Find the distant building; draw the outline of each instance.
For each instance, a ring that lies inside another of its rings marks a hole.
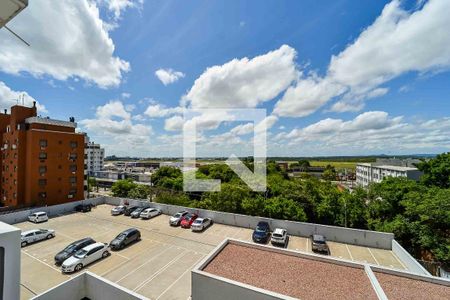
[[[0,162],[0,175],[1,181],[0,198],[3,205],[13,207],[26,207],[38,205],[52,205],[84,199],[84,191],[86,184],[84,174],[84,134],[75,133],[76,124],[72,117],[70,122],[38,117],[35,102],[32,107],[28,107],[16,105],[11,108],[11,115],[6,112],[0,115],[1,154],[2,158]]]
[[[88,174],[91,176],[94,172],[102,170],[104,165],[105,152],[103,148],[101,148],[100,144],[95,144],[94,142],[90,142],[89,138],[86,134],[85,143],[85,162],[87,169]]]
[[[366,187],[372,183],[378,183],[382,181],[386,177],[403,177],[414,180],[418,181],[423,173],[416,168],[412,167],[407,167],[387,165],[380,165],[369,163],[359,163],[356,167],[356,183],[361,186]]]

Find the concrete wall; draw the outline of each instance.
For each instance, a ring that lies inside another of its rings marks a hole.
[[[0,222],[0,247],[4,249],[4,259],[2,263],[4,267],[3,272],[3,281],[0,285],[0,300],[20,299],[20,253],[20,229]]]
[[[364,230],[346,228],[342,227],[322,225],[319,224],[281,220],[243,215],[192,208],[142,201],[129,199],[105,197],[106,203],[114,205],[119,205],[127,202],[131,205],[136,205],[141,206],[146,205],[152,207],[159,208],[165,214],[171,215],[181,210],[187,210],[198,214],[203,217],[209,217],[217,223],[241,227],[251,228],[255,228],[257,223],[262,220],[268,221],[272,230],[278,227],[285,228],[290,235],[308,237],[313,234],[321,234],[331,241],[390,250],[392,246],[392,241],[395,236],[391,233],[387,233]]]
[[[393,240],[392,241],[392,250],[394,253],[402,262],[408,269],[411,273],[412,272],[423,275],[431,275],[425,268],[406,251],[397,241]]]
[[[53,217],[70,212],[74,211],[75,206],[83,203],[86,204],[92,204],[96,205],[105,203],[105,199],[102,197],[97,197],[99,198],[94,198],[57,205],[50,206],[40,207],[29,209],[0,214],[0,221],[9,224],[13,224],[21,222],[28,220],[28,216],[32,213],[40,211],[48,212],[49,217]]]
[[[133,292],[105,279],[90,272],[84,272],[79,275],[66,281],[59,285],[31,299],[32,300],[58,300],[62,299],[67,300],[77,300],[85,298],[99,300],[148,300],[148,298]]]
[[[210,299],[219,300],[239,299],[252,300],[264,300],[287,299],[293,299],[293,298],[266,291],[244,284],[236,284],[231,281],[224,278],[217,278],[213,275],[198,271],[191,271],[191,294],[192,300],[212,300]]]

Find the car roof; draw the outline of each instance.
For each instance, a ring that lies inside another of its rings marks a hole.
[[[201,221],[203,221],[207,218],[199,218],[201,217],[198,218],[195,220],[196,222]]]
[[[41,212],[35,212],[31,214],[46,214],[46,212],[39,211]]]
[[[96,243],[89,245],[83,248],[84,250],[88,251],[92,250],[92,249],[97,247],[101,245],[103,246],[104,244],[105,243],[97,242]]]
[[[259,226],[263,225],[261,226],[269,226],[269,223],[266,221],[259,221],[257,225]]]
[[[273,233],[276,234],[283,234],[285,231],[285,229],[280,228],[276,228]]]
[[[137,229],[135,228],[130,228],[125,230],[121,233],[127,233],[137,231]]]
[[[313,235],[313,240],[318,241],[325,241],[325,237],[321,235],[315,235],[317,234]]]
[[[35,232],[40,231],[40,229],[33,229],[31,230],[24,231],[20,234],[24,235]]]
[[[92,238],[88,237],[81,239],[76,241],[70,244],[78,244],[83,243],[89,240],[93,240]]]

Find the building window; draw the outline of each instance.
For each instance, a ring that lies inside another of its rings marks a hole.
[[[47,167],[45,166],[40,166],[39,168],[39,172],[41,176],[45,175],[45,174],[47,171]]]
[[[70,143],[70,147],[73,148],[77,148],[78,144],[76,141],[71,141]]]
[[[76,160],[77,158],[77,154],[75,153],[70,153],[69,158],[71,160]]]
[[[38,183],[39,181],[39,186],[45,186],[47,184],[47,180],[45,179],[39,179]]]
[[[75,165],[70,165],[70,170],[71,172],[75,172],[77,170],[77,166]]]
[[[41,148],[42,150],[42,148],[46,148],[47,146],[47,140],[43,139],[41,139],[39,143]]]
[[[40,198],[46,198],[47,194],[46,196],[46,192],[40,192],[39,195]]]
[[[77,182],[77,178],[73,176],[69,178],[70,182],[71,184],[72,182],[72,184]]]
[[[47,159],[47,153],[45,152],[40,152],[39,155],[39,159]]]

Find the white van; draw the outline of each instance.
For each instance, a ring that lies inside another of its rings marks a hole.
[[[28,216],[29,221],[36,223],[48,221],[48,217],[46,212],[35,212]]]

